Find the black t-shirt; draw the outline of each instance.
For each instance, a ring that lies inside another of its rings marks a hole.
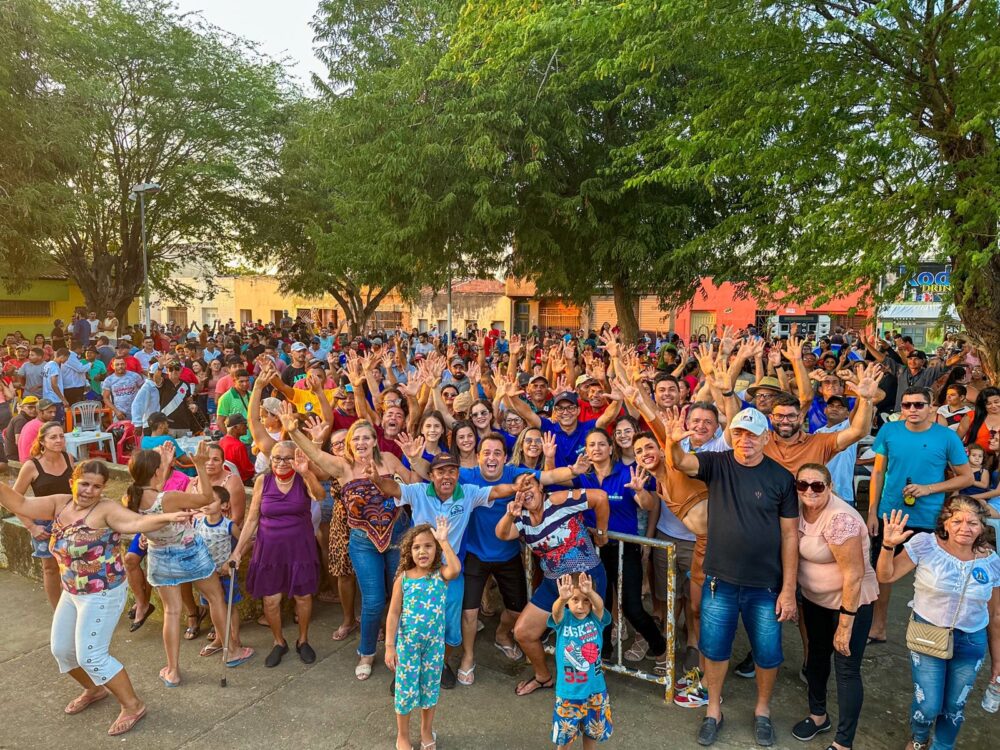
[[[301,367],[287,366],[280,376],[285,385],[292,387],[300,380],[306,376],[306,368]]]
[[[780,588],[782,581],[780,518],[798,518],[799,512],[793,475],[772,459],[765,456],[760,464],[749,468],[738,463],[731,451],[695,454],[700,466],[696,478],[708,485],[708,539],[703,571],[730,584],[763,588]]]

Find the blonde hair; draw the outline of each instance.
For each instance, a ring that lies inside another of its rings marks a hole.
[[[42,425],[37,434],[35,439],[30,448],[30,456],[36,458],[41,456],[45,452],[44,440],[48,434],[57,428],[64,432],[62,425],[57,421],[50,421]]]
[[[378,447],[378,436],[377,431],[373,424],[367,420],[359,419],[353,423],[347,432],[345,439],[345,456],[351,464],[356,463],[358,459],[353,449],[353,438],[356,432],[360,429],[366,429],[370,430],[374,440],[374,444],[372,450],[372,460],[378,466],[382,461],[381,453]]]

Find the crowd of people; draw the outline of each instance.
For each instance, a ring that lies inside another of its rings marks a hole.
[[[165,688],[181,686],[181,638],[195,640],[206,617],[212,623],[201,657],[223,653],[228,668],[253,663],[254,650],[241,644],[238,617],[226,630],[226,597],[260,599],[273,643],[262,664],[274,669],[290,651],[282,619],[282,599],[294,605],[296,655],[307,665],[318,658],[309,640],[314,603],[338,601],[344,613],[333,640],[357,639],[356,680],[368,681],[382,653],[393,680],[398,750],[411,749],[410,715],[420,709],[420,748],[436,749],[433,719],[441,690],[476,684],[476,642],[484,620],[497,619],[493,645],[511,662],[527,661],[530,672],[512,687],[518,696],[553,689],[552,741],[562,749],[580,736],[586,749],[612,736],[613,716],[602,664],[620,647],[626,663],[664,678],[677,659],[676,706],[705,709],[696,742],[709,747],[724,730],[723,695],[741,619],[751,647],[731,672],[757,681],[752,726],[757,745],[772,746],[777,735],[770,713],[787,622],[797,622],[805,656],[799,670],[809,689],[799,698],[804,718],[787,730],[800,741],[835,730],[831,749],[851,749],[863,713],[866,652],[905,635],[887,624],[892,584],[914,571],[912,614],[905,633],[913,668],[910,750],[954,748],[979,668],[1000,681],[1000,565],[987,528],[1000,514],[1000,391],[986,376],[975,351],[959,334],[927,353],[899,334],[772,337],[752,327],[684,341],[674,334],[646,333],[628,343],[607,323],[598,331],[472,331],[446,336],[396,330],[356,336],[303,319],[143,331],[91,313],[30,342],[11,333],[3,349],[3,447],[22,464],[14,487],[0,486],[0,501],[31,533],[53,609],[52,650],[59,667],[84,689],[64,710],[75,714],[111,693],[122,706],[109,734],[127,733],[147,712],[120,662],[110,655],[112,635],[131,588],[130,630],[137,631],[154,610],[153,588],[164,610]],[[78,461],[67,452],[62,413],[86,398],[101,402],[124,447],[132,482],[124,498],[101,499],[109,473],[101,460]],[[668,612],[668,555],[641,537],[674,545],[676,609]],[[668,620],[676,621],[683,645],[675,656],[664,635]],[[835,720],[826,706],[831,668],[838,697]],[[186,454],[177,439],[188,434],[207,438]],[[231,573],[250,554],[244,585]],[[554,664],[544,645],[554,636]]]

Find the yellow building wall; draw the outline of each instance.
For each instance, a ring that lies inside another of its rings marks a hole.
[[[66,324],[70,323],[73,313],[79,308],[87,311],[83,293],[75,282],[63,279],[34,280],[26,289],[16,293],[9,293],[0,288],[0,335],[19,331],[29,339],[40,332],[47,337],[51,334],[54,321],[59,318]],[[137,300],[129,307],[129,320],[136,321],[139,317],[139,304]],[[104,311],[95,311],[101,317]]]
[[[510,300],[502,294],[469,294],[452,292],[452,315],[453,325],[457,330],[464,331],[467,321],[476,321],[477,328],[489,328],[497,322],[503,330],[511,331],[510,322],[511,309]],[[421,321],[426,321],[426,330],[442,321],[447,319],[447,293],[441,293],[434,295],[426,291],[410,308],[409,314],[412,327],[421,328]]]

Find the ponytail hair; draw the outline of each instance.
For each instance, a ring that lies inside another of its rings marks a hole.
[[[132,482],[126,490],[127,506],[132,512],[138,512],[143,492],[148,487],[149,483],[160,468],[161,458],[158,452],[151,450],[141,450],[132,454],[128,467]]]

